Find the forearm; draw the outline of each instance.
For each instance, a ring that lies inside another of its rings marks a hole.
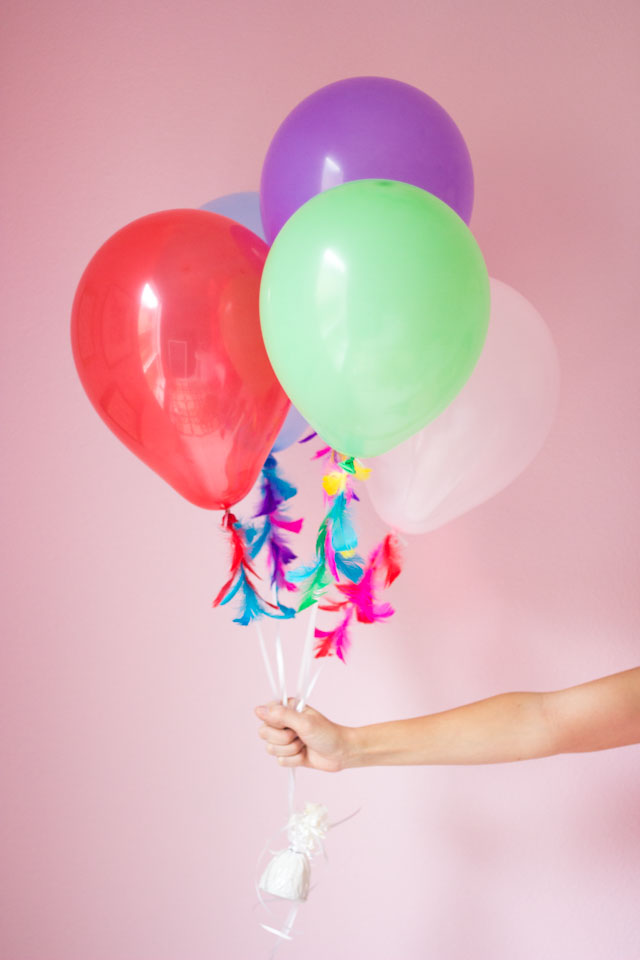
[[[345,767],[377,765],[452,764],[478,764],[515,761],[551,755],[556,749],[552,726],[548,721],[544,693],[506,693],[440,713],[404,720],[388,722],[356,728],[345,728],[346,749]]]
[[[310,707],[299,713],[293,708],[276,703],[257,708],[256,713],[266,723],[259,733],[267,742],[267,748],[285,766],[305,765],[327,771],[370,765],[452,765],[497,763],[537,758],[556,754],[599,750],[640,743],[640,667],[573,687],[549,693],[507,693],[436,714],[356,728],[344,727],[334,723]]]

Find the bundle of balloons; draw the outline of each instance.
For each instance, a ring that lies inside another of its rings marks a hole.
[[[279,126],[264,161],[259,192],[227,195],[197,209],[173,209],[145,216],[123,227],[99,249],[83,273],[72,308],[72,345],[78,373],[94,408],[119,439],[186,499],[203,508],[222,510],[232,549],[230,576],[215,604],[243,597],[240,624],[267,616],[291,618],[297,611],[282,601],[282,591],[303,590],[298,610],[316,603],[333,583],[340,595],[326,607],[342,617],[332,631],[313,630],[317,657],[346,654],[348,621],[376,622],[393,611],[376,597],[376,585],[388,586],[400,570],[393,537],[387,537],[363,562],[349,513],[358,482],[372,472],[365,485],[376,511],[392,529],[413,534],[431,531],[499,492],[521,472],[541,447],[552,421],[558,389],[558,366],[553,342],[542,318],[525,298],[504,283],[490,279],[480,250],[468,226],[473,205],[473,173],[468,149],[455,122],[437,102],[414,86],[381,77],[357,77],[333,83],[305,98]],[[323,482],[328,510],[319,531],[315,562],[286,572],[295,556],[285,539],[301,527],[284,509],[296,489],[281,476],[274,455],[310,431],[322,444],[315,457],[328,464]],[[266,542],[270,552],[272,597],[262,597],[256,585],[255,557]],[[253,524],[243,524],[230,510],[258,483],[262,499]]]
[[[288,445],[306,420],[332,448],[357,457],[374,457],[368,490],[377,512],[393,527],[411,534],[431,530],[498,492],[522,470],[538,450],[550,426],[557,392],[557,360],[547,328],[533,306],[506,284],[489,279],[480,250],[468,228],[474,195],[470,156],[459,129],[441,106],[420,90],[396,80],[360,76],[330,84],[303,100],[281,124],[267,152],[258,194],[235,194],[196,210],[170,210],[143,217],[122,228],[99,249],[84,272],[73,304],[72,341],[77,370],[90,400],[115,435],[189,501],[209,509],[227,509],[250,492],[271,449]]]

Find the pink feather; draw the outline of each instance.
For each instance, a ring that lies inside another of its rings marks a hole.
[[[289,520],[285,518],[279,517],[277,513],[270,514],[271,523],[275,526],[293,533],[300,533],[303,525],[303,518],[296,520]]]

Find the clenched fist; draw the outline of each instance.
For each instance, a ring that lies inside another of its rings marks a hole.
[[[300,713],[295,709],[296,701],[291,697],[287,706],[274,702],[256,708],[255,713],[264,723],[257,733],[266,743],[267,752],[276,757],[282,766],[292,767],[303,766],[329,772],[335,772],[345,768],[348,758],[349,728],[337,725],[308,705]]]

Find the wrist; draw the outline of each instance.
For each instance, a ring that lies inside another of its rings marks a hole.
[[[361,728],[355,727],[341,727],[341,739],[342,743],[341,754],[341,769],[353,768],[365,765],[365,754]]]
[[[344,767],[358,767],[403,764],[421,762],[413,757],[407,750],[406,745],[409,738],[405,721],[392,721],[352,728],[343,728],[345,735],[345,758]]]

